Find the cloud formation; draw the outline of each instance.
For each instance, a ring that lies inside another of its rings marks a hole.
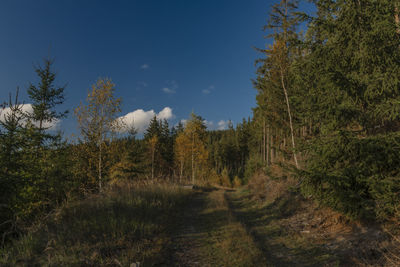
[[[203,120],[204,125],[206,126],[208,130],[224,130],[228,129],[229,123],[231,123],[231,121],[229,120],[221,120],[217,123],[214,123],[214,121]],[[180,122],[185,126],[187,122],[187,120],[185,119],[181,119]],[[175,126],[178,125],[177,123]]]
[[[207,128],[209,129],[213,129],[214,127],[214,122],[213,121],[209,121],[205,120],[203,121]]]
[[[167,87],[165,87],[161,90],[165,93],[170,94],[175,94],[176,92],[176,91]]]
[[[123,116],[118,118],[120,120],[123,122],[124,126],[121,132],[125,132],[131,128],[134,127],[138,132],[139,133],[144,133],[145,131],[148,127],[152,118],[155,116],[159,119],[166,119],[168,120],[173,118],[174,116],[171,108],[169,107],[165,107],[165,108],[158,113],[157,112],[156,114],[154,110],[145,111],[142,109],[138,109]]]
[[[162,89],[163,92],[169,94],[175,94],[177,89],[179,88],[179,87],[178,83],[174,80],[168,80],[166,81],[165,82],[166,86],[163,88]]]
[[[213,89],[215,89],[215,86],[214,85],[210,85],[207,89],[203,89],[202,92],[204,94],[210,94]]]
[[[220,120],[217,125],[217,130],[226,130],[228,127],[230,121],[229,120],[223,121],[225,120]]]
[[[140,69],[145,70],[150,68],[151,67],[147,64],[144,64],[140,66]]]
[[[61,121],[58,119],[57,119],[50,122],[48,121],[44,121],[42,125],[43,127],[48,129],[51,130],[56,130],[58,127]],[[8,108],[0,109],[0,121],[4,122],[7,115],[10,114],[11,110],[11,109],[7,107]],[[22,104],[21,106],[21,110],[25,113],[31,114],[32,112],[33,114],[33,108],[31,104]],[[21,121],[22,126],[24,126],[26,124],[27,120],[25,119]],[[39,122],[34,122],[33,124],[37,127],[39,127]]]

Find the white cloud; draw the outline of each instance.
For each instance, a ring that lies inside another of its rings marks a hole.
[[[140,69],[145,70],[150,68],[151,67],[147,64],[144,64],[140,66]]]
[[[146,129],[147,129],[152,118],[155,116],[159,119],[170,119],[174,118],[174,116],[171,108],[170,107],[166,107],[158,113],[156,114],[153,110],[145,111],[142,109],[138,109],[123,116],[119,118],[117,118],[123,122],[125,126],[123,130],[120,132],[124,132],[126,131],[133,126],[140,133],[144,133]]]
[[[175,94],[177,90],[179,87],[178,83],[174,80],[169,80],[165,81],[166,86],[163,88],[162,89],[163,92],[169,94]]]
[[[204,125],[206,126],[208,130],[225,130],[228,128],[229,124],[232,121],[228,120],[221,120],[217,123],[214,123],[214,121],[203,120]],[[181,119],[180,122],[185,126],[187,122],[187,120],[185,119]],[[179,124],[177,122],[177,124],[175,126]]]
[[[58,127],[60,123],[60,119],[56,119],[52,121],[44,121],[42,125],[43,127],[48,129],[51,130],[56,130]],[[4,121],[7,114],[10,114],[11,110],[9,107],[0,110],[0,121]],[[22,104],[21,106],[21,110],[25,113],[32,113],[33,111],[32,105],[30,104]],[[25,125],[27,121],[26,120],[26,119],[20,122],[22,123],[20,124]],[[33,124],[38,127],[39,127],[39,122],[34,122]]]
[[[187,120],[185,119],[181,119],[180,122],[183,123],[181,124],[185,126],[187,122]],[[178,124],[179,123],[175,124],[178,125]]]
[[[212,129],[213,129],[214,125],[214,122],[213,121],[209,121],[205,120],[203,121],[207,128]]]
[[[174,118],[174,116],[171,108],[170,107],[166,107],[158,113],[157,116],[158,119],[163,119],[161,120],[168,119],[166,120]]]
[[[174,94],[177,92],[173,89],[171,89],[167,87],[165,87],[161,90],[165,93],[170,94]]]
[[[229,123],[228,119],[227,121],[221,120],[220,120],[217,125],[218,126],[217,129],[220,130],[224,130],[228,128]]]
[[[203,89],[202,92],[204,94],[210,94],[213,89],[215,89],[215,86],[214,85],[210,85],[207,89]]]

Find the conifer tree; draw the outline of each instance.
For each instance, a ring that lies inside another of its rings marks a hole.
[[[34,69],[40,80],[37,86],[31,83],[27,91],[30,99],[32,102],[33,113],[27,113],[28,119],[33,122],[33,124],[38,131],[38,145],[40,146],[46,138],[51,138],[52,136],[44,133],[45,130],[49,129],[51,124],[66,116],[67,111],[61,112],[56,112],[55,107],[63,103],[65,99],[64,94],[65,86],[61,87],[54,85],[56,75],[51,68],[54,61],[49,59],[44,59],[44,66],[39,66]]]
[[[303,189],[316,197],[322,202],[353,217],[368,217],[393,215],[394,207],[399,200],[398,176],[400,172],[398,161],[400,154],[398,149],[400,122],[400,49],[400,42],[396,20],[396,1],[338,1],[320,0],[315,2],[318,9],[317,16],[311,20],[307,36],[304,56],[295,64],[296,82],[306,92],[301,100],[308,105],[303,114],[315,122],[313,139],[308,142],[306,170],[302,175],[305,179]]]
[[[12,218],[15,212],[15,204],[18,199],[18,195],[22,182],[19,175],[23,166],[22,156],[23,138],[22,124],[25,117],[22,108],[22,104],[19,103],[18,96],[19,90],[17,88],[15,99],[13,102],[11,95],[9,97],[9,102],[1,106],[0,107],[0,208],[1,212],[0,219],[0,233],[4,233],[11,226],[13,222]],[[4,223],[8,221],[10,223]]]

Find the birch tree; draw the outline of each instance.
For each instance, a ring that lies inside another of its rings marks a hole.
[[[117,113],[121,111],[121,99],[114,96],[115,88],[115,84],[110,79],[99,78],[96,83],[92,85],[91,89],[88,94],[86,100],[87,104],[81,103],[75,110],[75,115],[76,115],[81,133],[86,143],[94,145],[96,148],[96,153],[93,157],[97,158],[98,184],[99,189],[101,192],[103,181],[103,160],[106,141],[111,139],[113,133],[121,127],[120,123],[117,119]]]
[[[192,183],[195,184],[196,174],[196,167],[203,163],[207,160],[207,151],[205,148],[206,126],[205,126],[202,118],[192,113],[190,119],[187,123],[185,127],[184,133],[190,138],[191,148],[190,150],[191,154],[190,156],[191,158]]]

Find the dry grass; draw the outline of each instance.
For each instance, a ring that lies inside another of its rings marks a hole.
[[[103,265],[128,266],[135,261],[147,265],[153,265],[162,259],[164,244],[169,241],[166,232],[169,224],[173,222],[176,211],[185,203],[186,193],[177,187],[165,184],[144,183],[146,184],[122,183],[108,187],[102,194],[93,195],[82,201],[71,203],[60,209],[37,229],[28,233],[8,246],[0,250],[0,265],[9,266],[21,265],[26,266],[36,265],[45,266],[76,265]]]
[[[385,232],[383,224],[351,221],[345,216],[328,208],[319,205],[310,199],[306,199],[293,189],[297,183],[278,166],[274,166],[271,170],[271,177],[263,175],[258,175],[251,179],[247,188],[243,188],[238,194],[233,194],[232,200],[234,208],[243,221],[261,242],[261,247],[272,247],[271,255],[276,257],[277,264],[295,263],[299,264],[303,261],[306,266],[312,262],[316,264],[339,264],[339,266],[400,266],[400,250],[399,225],[390,224],[392,229]]]
[[[225,190],[215,190],[208,195],[206,208],[203,212],[203,226],[208,234],[205,241],[207,245],[203,246],[202,250],[208,261],[209,266],[267,266],[267,262],[264,256],[255,243],[251,235],[248,234],[242,224],[236,220],[229,207],[225,197]]]
[[[267,176],[263,174],[259,173],[253,176],[248,183],[248,187],[251,191],[254,198],[268,202],[272,202],[276,199],[281,197],[288,193],[288,190],[296,185],[297,181],[290,176],[287,172],[277,165],[270,166],[270,175]]]

